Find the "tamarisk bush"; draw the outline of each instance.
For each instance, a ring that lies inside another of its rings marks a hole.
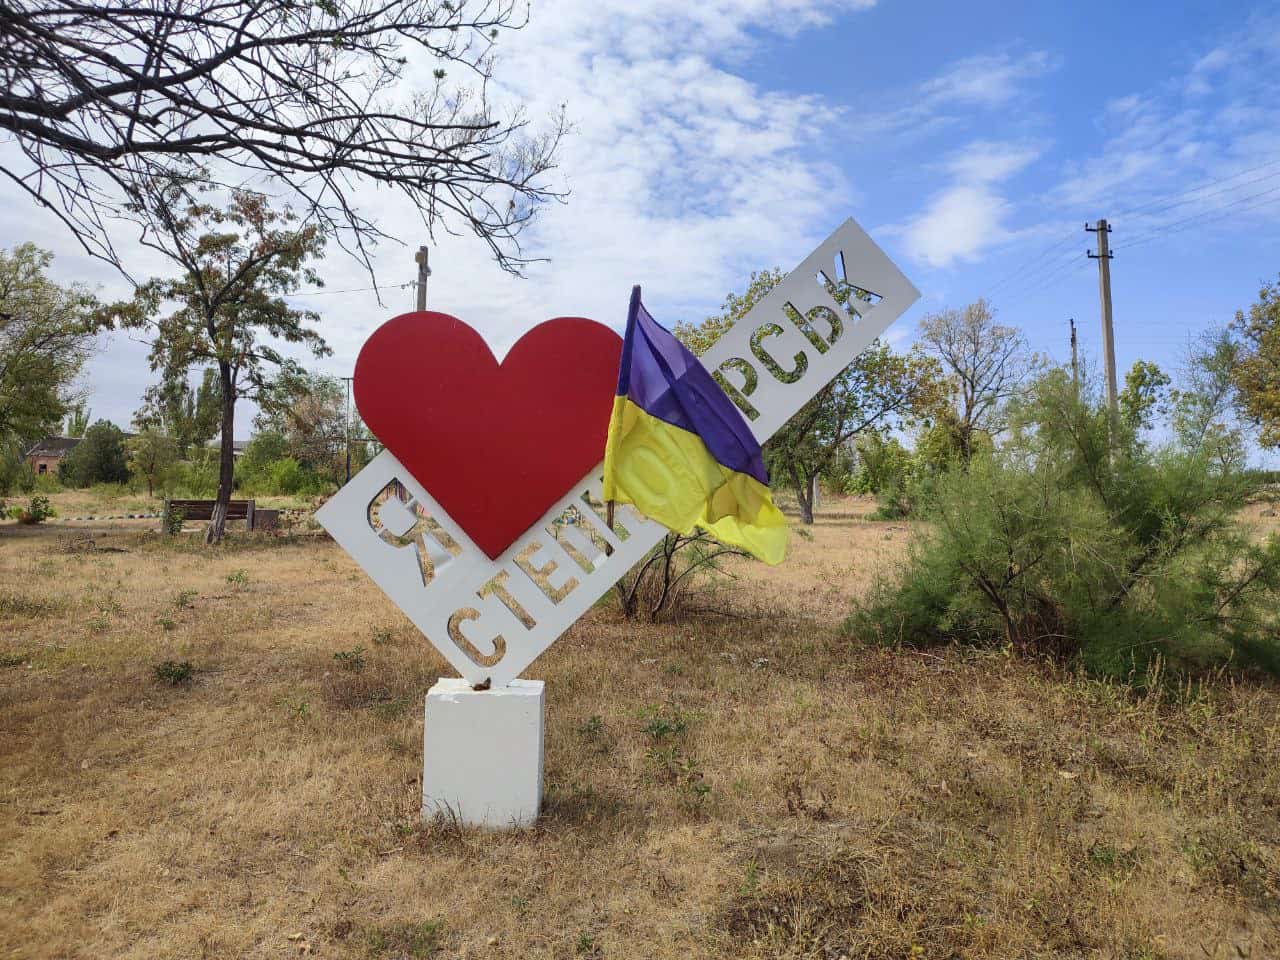
[[[1006,646],[1016,652],[1076,660],[1092,672],[1116,676],[1144,673],[1158,658],[1181,670],[1198,671],[1229,662],[1280,674],[1280,537],[1258,541],[1239,516],[1257,481],[1243,469],[1242,446],[1223,422],[1221,396],[1202,390],[1173,395],[1170,441],[1157,445],[1146,437],[1140,417],[1112,418],[1090,387],[1077,388],[1061,369],[1038,378],[1018,406],[1009,438],[1000,448],[938,478],[921,510],[928,521],[903,566],[880,582],[856,607],[844,626],[849,635],[883,643],[917,645],[959,643]],[[1225,370],[1200,370],[1200,383],[1220,379]]]

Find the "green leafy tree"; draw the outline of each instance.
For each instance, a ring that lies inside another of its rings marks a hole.
[[[91,421],[91,412],[84,401],[71,405],[68,415],[65,435],[69,437],[83,437]]]
[[[53,255],[28,242],[7,251],[0,249],[0,440],[30,441],[56,429],[74,396],[74,383],[92,349],[100,324],[94,315],[95,299],[88,289],[78,284],[63,286],[55,283],[47,276]]]
[[[144,398],[144,406],[135,414],[134,425],[139,430],[152,427],[160,430],[175,441],[179,457],[186,458],[191,456],[194,448],[201,448],[218,434],[222,405],[218,371],[212,367],[204,369],[199,387],[192,389],[185,370],[164,379],[148,388]]]
[[[123,483],[130,479],[123,432],[110,421],[100,420],[89,427],[81,440],[63,460],[59,468],[64,482],[72,486],[83,487],[97,483]]]
[[[917,350],[903,355],[877,340],[797,412],[764,446],[765,460],[773,478],[785,477],[799,502],[803,524],[812,524],[816,484],[820,476],[833,466],[854,439],[868,432],[893,429],[935,411],[945,395],[940,366]],[[756,305],[783,277],[780,269],[753,273],[747,291],[743,295],[729,294],[720,313],[697,325],[679,324],[674,331],[695,353],[703,352]],[[865,293],[847,284],[830,292],[841,304]]]
[[[290,370],[282,374],[260,400],[262,411],[254,423],[259,429],[275,431],[286,439],[287,454],[318,475],[335,482],[342,482],[345,472],[347,415],[345,386],[339,378],[301,370]],[[361,456],[355,467],[364,466]]]
[[[1135,435],[1152,427],[1156,416],[1167,414],[1170,397],[1171,378],[1154,362],[1138,359],[1125,376],[1124,386],[1117,397],[1121,424]]]
[[[177,445],[174,440],[155,427],[147,427],[126,442],[129,469],[134,475],[145,477],[148,489],[148,496],[154,496],[155,487],[177,460]]]
[[[274,210],[264,195],[235,190],[225,207],[201,200],[208,192],[187,182],[171,180],[153,184],[134,206],[157,227],[146,242],[173,260],[184,272],[174,279],[152,279],[138,288],[132,301],[114,306],[113,313],[123,325],[152,330],[151,365],[172,380],[194,367],[212,367],[217,373],[220,402],[219,484],[205,542],[214,543],[224,536],[227,506],[233,491],[235,408],[238,400],[262,397],[276,372],[296,366],[274,344],[281,342],[302,346],[318,356],[330,352],[321,336],[306,324],[319,320],[317,313],[292,309],[283,297],[301,284],[322,285],[310,262],[323,251],[324,236],[315,223],[300,225],[289,209]],[[161,313],[162,306],[176,302],[173,312]]]
[[[1237,312],[1231,331],[1238,337],[1239,347],[1232,375],[1242,415],[1260,429],[1259,442],[1266,447],[1280,447],[1280,281],[1263,284],[1258,299],[1246,312]]]
[[[919,325],[919,344],[939,361],[953,388],[954,427],[962,458],[966,463],[971,459],[982,437],[995,438],[1006,429],[1010,401],[1017,397],[1031,378],[1043,369],[1043,360],[1031,351],[1024,335],[1017,328],[996,323],[994,308],[984,299],[980,299],[960,310],[950,309],[924,316]]]
[[[1171,392],[1172,412],[1171,425],[1179,443],[1186,448],[1199,450],[1223,470],[1242,469],[1246,459],[1246,441],[1236,416],[1240,406],[1237,373],[1241,363],[1241,345],[1227,329],[1206,333],[1191,347],[1180,387]]]
[[[859,466],[855,481],[857,492],[879,494],[904,483],[911,466],[911,454],[896,437],[876,431],[870,431],[856,441],[856,453]]]

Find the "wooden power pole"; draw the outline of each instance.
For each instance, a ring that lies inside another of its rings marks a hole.
[[[1070,330],[1071,363],[1073,378],[1073,384],[1078,393],[1079,381],[1077,335],[1074,318],[1069,318]]]
[[[1088,252],[1089,257],[1098,261],[1105,371],[1106,400],[1113,417],[1118,414],[1118,395],[1114,341],[1111,288],[1109,262],[1113,255],[1109,252],[1109,235],[1111,228],[1105,219],[1099,219],[1095,227],[1085,226],[1086,231],[1095,233],[1097,237],[1098,253]]]
[[[418,266],[418,271],[416,285],[416,309],[421,312],[426,310],[427,282],[431,272],[428,263],[428,248],[421,245],[415,255],[415,260]]]

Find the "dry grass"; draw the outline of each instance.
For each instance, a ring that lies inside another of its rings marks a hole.
[[[1280,691],[1270,685],[1228,683],[1150,699],[1038,665],[964,651],[917,653],[851,648],[835,632],[849,597],[903,550],[907,526],[866,522],[845,509],[822,516],[811,540],[796,538],[793,560],[779,570],[744,569],[725,597],[756,619],[707,618],[662,626],[624,624],[602,603],[528,671],[549,682],[545,814],[535,829],[496,836],[418,821],[422,696],[445,665],[333,543],[307,538],[205,549],[124,528],[99,533],[93,554],[59,552],[58,529],[0,527],[0,957],[583,957],[1184,958],[1280,957]],[[189,680],[155,667],[166,661],[195,667]]]

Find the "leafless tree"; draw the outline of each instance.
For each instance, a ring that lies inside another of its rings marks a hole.
[[[534,133],[519,108],[500,119],[487,91],[499,33],[524,25],[514,0],[139,0],[87,3],[53,0],[0,0],[0,129],[12,135],[19,149],[0,158],[0,173],[61,218],[88,252],[120,266],[107,223],[130,201],[136,202],[138,186],[211,171],[223,186],[239,188],[269,180],[304,202],[306,216],[369,266],[369,246],[387,234],[355,208],[352,191],[360,181],[393,188],[419,209],[429,230],[471,231],[486,241],[501,266],[515,273],[530,261],[520,253],[519,235],[543,202],[560,195],[546,182],[564,126],[563,115],[551,118],[545,131]],[[433,80],[409,96],[397,95],[412,61],[431,65]]]
[[[1042,367],[1043,360],[1032,351],[1019,328],[997,324],[994,310],[985,299],[980,299],[960,310],[950,309],[925,316],[920,322],[919,337],[926,350],[937,358],[954,382],[955,428],[960,451],[966,461],[972,456],[975,437],[982,434],[994,437],[1004,429],[1008,401],[1017,395],[1032,375]]]

